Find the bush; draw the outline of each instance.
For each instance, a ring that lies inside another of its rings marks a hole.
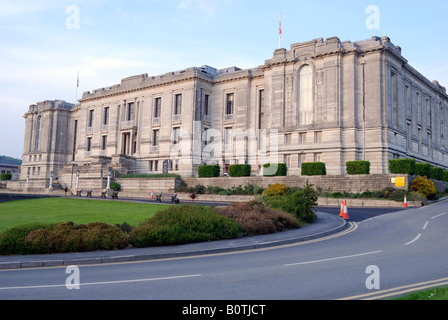
[[[416,163],[415,159],[397,159],[393,160],[389,160],[389,169],[392,174],[415,174],[415,169]]]
[[[143,223],[137,228],[132,231],[129,237],[130,244],[136,247],[146,247],[181,244],[237,238],[240,233],[241,229],[236,222],[219,214],[216,209],[202,206],[182,205],[180,206],[173,206],[159,212],[153,217]]]
[[[111,182],[110,184],[110,188],[115,191],[118,192],[121,190],[121,185],[119,183],[115,182]]]
[[[200,179],[201,178],[208,178],[219,177],[220,175],[221,169],[219,165],[201,165],[203,166],[199,166],[198,171]]]
[[[268,177],[277,176],[287,176],[288,170],[287,165],[283,163],[272,164],[268,163],[270,164],[265,164],[263,170],[263,175]],[[274,170],[278,169],[277,170],[277,171]]]
[[[51,229],[55,226],[51,224],[42,224],[38,223],[36,224],[31,224],[12,228],[6,231],[0,235],[0,255],[23,255],[32,253],[32,249],[29,244],[25,243],[23,240],[27,235],[34,231],[41,229]]]
[[[317,204],[318,197],[317,192],[307,181],[307,183],[304,188],[291,188],[287,195],[281,196],[266,197],[262,200],[269,206],[273,208],[279,209],[289,213],[293,215],[300,221],[304,223],[310,223],[314,222],[317,218],[315,211]]]
[[[231,165],[229,171],[230,178],[231,177],[246,177],[251,176],[251,169],[252,169],[251,165],[242,164],[238,164],[236,165]]]
[[[273,184],[269,186],[263,193],[264,196],[269,197],[282,195],[286,195],[286,194],[288,190],[290,188],[282,184]]]
[[[410,191],[415,192],[417,192],[423,194],[429,200],[430,200],[435,198],[437,194],[437,190],[435,187],[434,182],[433,182],[426,177],[423,177],[419,176],[415,179],[414,179],[411,185]]]
[[[424,177],[430,178],[431,176],[431,170],[432,166],[428,163],[416,163],[415,172],[415,174],[419,176]]]
[[[2,173],[0,177],[0,180],[3,181],[8,181],[12,179],[12,175],[8,173]]]
[[[302,166],[302,173],[300,173],[304,176],[319,176],[319,175],[323,176],[327,174],[326,170],[326,166],[325,163],[317,162],[313,162],[309,163],[303,163]]]
[[[355,175],[370,174],[370,162],[368,161],[351,161],[346,163],[346,170],[348,175]]]
[[[443,177],[443,181],[448,182],[448,170],[445,170],[444,173]]]
[[[444,170],[442,168],[438,167],[431,167],[430,172],[430,178],[435,180],[442,181],[443,181],[444,177]]]
[[[112,250],[123,249],[127,244],[127,237],[118,227],[105,224],[106,223],[93,223],[86,225],[76,225],[72,222],[65,222],[57,225],[53,224],[34,224],[10,229],[1,235],[0,240],[0,255],[25,254],[46,254],[72,252],[81,252],[97,250]]]
[[[285,212],[268,207],[260,201],[256,200],[246,203],[235,203],[227,207],[218,208],[218,212],[222,215],[230,218],[240,225],[245,235],[251,236],[274,233],[299,228],[300,224],[298,220],[290,214]]]

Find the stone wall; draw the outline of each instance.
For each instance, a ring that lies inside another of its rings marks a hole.
[[[355,193],[367,191],[380,191],[387,187],[391,187],[395,186],[392,182],[392,178],[396,178],[398,175],[356,175],[348,176],[324,176],[304,177],[300,176],[294,177],[245,177],[233,178],[229,177],[211,178],[183,178],[183,181],[189,186],[193,187],[197,185],[211,186],[215,187],[228,188],[235,186],[245,186],[250,184],[266,188],[270,185],[276,183],[284,184],[291,187],[303,187],[307,181],[324,192],[351,192]],[[412,178],[407,175],[400,175],[405,178],[407,187],[412,182]]]

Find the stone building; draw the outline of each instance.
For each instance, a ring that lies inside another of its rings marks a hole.
[[[201,163],[220,163],[224,175],[230,164],[252,164],[252,174],[259,175],[263,163],[287,163],[290,175],[300,175],[303,162],[326,162],[328,175],[344,175],[346,161],[371,160],[371,172],[379,174],[388,173],[388,159],[408,157],[448,168],[447,123],[448,96],[445,89],[436,81],[431,82],[411,66],[401,53],[401,48],[393,44],[388,37],[376,37],[358,42],[342,41],[335,37],[294,44],[288,49],[275,50],[273,57],[260,66],[244,70],[234,67],[218,70],[208,66],[190,68],[157,76],[139,75],[123,79],[120,84],[84,93],[82,99],[75,105],[61,101],[47,101],[33,105],[25,115],[26,129],[22,171],[22,179],[26,179],[27,172],[36,179],[46,179],[51,172],[72,186],[74,174],[79,171],[104,182],[110,167],[116,173],[175,173],[185,176],[195,176]]]

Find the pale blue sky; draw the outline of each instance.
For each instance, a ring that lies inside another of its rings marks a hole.
[[[25,123],[22,117],[30,105],[42,100],[59,99],[74,102],[76,97],[76,73],[80,71],[79,99],[83,92],[120,83],[122,78],[143,73],[154,75],[206,64],[218,68],[233,66],[248,68],[259,66],[272,57],[273,52],[278,46],[278,20],[281,11],[283,31],[282,47],[288,48],[294,43],[336,36],[342,40],[359,41],[375,36],[389,36],[393,43],[402,47],[402,53],[411,65],[431,80],[437,80],[448,88],[448,72],[446,31],[448,26],[446,15],[448,5],[446,1],[357,0],[273,1],[251,0],[67,0],[0,0],[0,129],[0,154],[21,158]],[[365,8],[374,4],[380,11],[379,29],[370,29],[365,26],[368,15]],[[71,5],[79,10],[79,29],[67,28],[67,20],[71,21],[73,11],[66,11]]]

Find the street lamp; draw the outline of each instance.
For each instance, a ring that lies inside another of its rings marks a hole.
[[[80,174],[80,170],[78,170],[76,174],[77,178],[76,183],[76,189],[80,188],[79,187],[79,182]]]
[[[109,191],[110,189],[110,182],[112,174],[112,169],[110,166],[108,169],[108,177],[107,186],[106,190]]]
[[[52,191],[53,191],[53,180],[54,174],[52,170],[50,173],[50,183],[49,190]]]

